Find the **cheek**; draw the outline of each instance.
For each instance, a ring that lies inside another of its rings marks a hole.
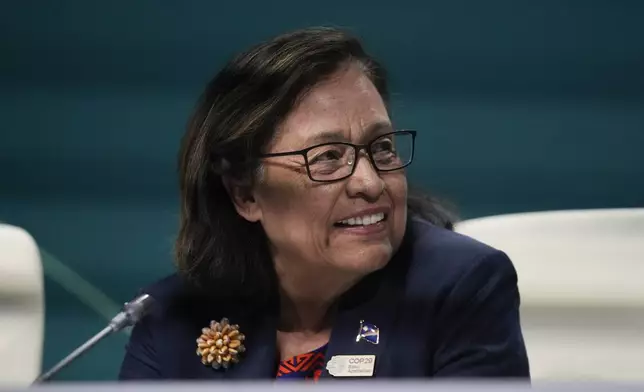
[[[287,233],[289,237],[309,236],[311,232],[327,224],[333,206],[337,197],[337,190],[329,186],[317,186],[308,182],[298,181],[298,179],[292,179],[281,181],[273,181],[269,184],[264,184],[257,194],[257,200],[262,212],[262,223],[269,237],[277,236],[281,233]]]
[[[274,250],[288,259],[304,260],[313,255],[319,255],[328,245],[328,233],[329,217],[337,198],[337,192],[331,187],[317,187],[309,185],[299,186],[289,184],[272,190],[263,194],[260,202],[262,213],[261,223],[268,238]]]
[[[407,180],[405,174],[396,174],[385,177],[384,179],[389,196],[396,210],[400,210],[405,209],[407,201]]]
[[[401,242],[405,231],[407,220],[407,191],[408,193],[406,175],[400,174],[385,179],[388,193],[394,208],[393,224],[391,228],[393,230],[392,235],[392,239],[395,246]]]

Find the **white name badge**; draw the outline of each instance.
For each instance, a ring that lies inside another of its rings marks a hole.
[[[374,372],[376,355],[337,355],[332,357],[330,361],[327,361],[326,368],[331,376],[338,377],[372,377]]]

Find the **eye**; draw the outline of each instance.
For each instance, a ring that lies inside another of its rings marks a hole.
[[[390,139],[381,139],[373,143],[371,148],[373,153],[390,152],[394,151],[394,144],[392,140]]]
[[[345,146],[326,146],[317,148],[309,152],[308,161],[309,159],[309,164],[320,163],[326,163],[336,161],[342,159],[345,153],[346,148],[342,148]]]

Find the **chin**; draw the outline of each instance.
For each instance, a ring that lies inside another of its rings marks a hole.
[[[378,248],[376,249],[367,249],[356,251],[354,250],[352,255],[348,255],[342,258],[343,260],[339,263],[343,269],[359,273],[365,275],[383,268],[387,265],[391,258],[393,253],[390,246],[380,245],[382,246],[369,246],[369,248]]]

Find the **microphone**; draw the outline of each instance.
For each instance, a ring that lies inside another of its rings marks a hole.
[[[154,304],[154,300],[149,294],[142,294],[131,301],[124,304],[123,310],[116,315],[103,330],[95,335],[59,362],[48,371],[37,378],[34,382],[34,384],[40,383],[48,380],[73,361],[82,355],[107,336],[120,331],[127,327],[135,325],[139,321],[150,311]]]

